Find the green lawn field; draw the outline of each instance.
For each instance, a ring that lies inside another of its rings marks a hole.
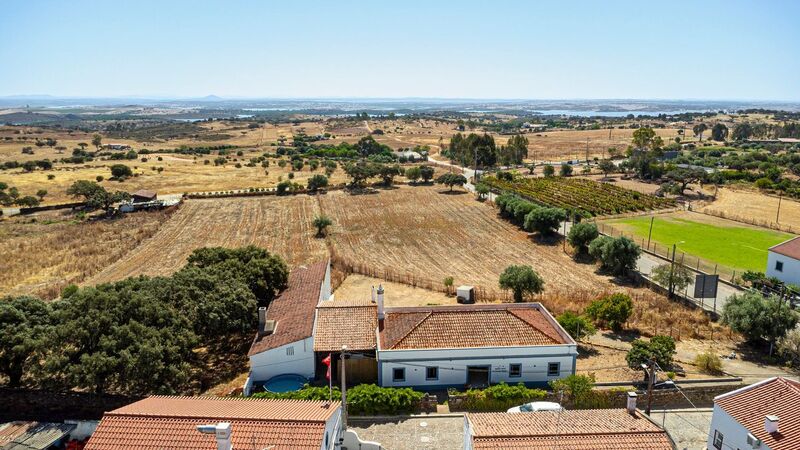
[[[738,225],[724,226],[667,215],[657,216],[654,221],[651,240],[661,245],[669,246],[682,241],[677,247],[678,251],[738,270],[744,269],[764,272],[766,267],[768,248],[795,236],[787,233]],[[651,216],[640,216],[614,220],[607,222],[616,228],[641,238],[647,239]]]

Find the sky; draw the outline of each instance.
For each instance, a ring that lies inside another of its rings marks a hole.
[[[395,98],[410,97],[492,99],[698,99],[799,101],[800,93],[800,1],[727,0],[672,1],[572,0],[546,1],[414,1],[337,1],[73,0],[4,0],[0,5],[0,95],[47,95],[86,97],[200,97],[212,94],[227,98]]]

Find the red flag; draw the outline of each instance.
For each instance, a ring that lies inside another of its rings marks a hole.
[[[322,363],[326,365],[327,367],[326,379],[331,380],[331,355],[330,353],[327,357],[322,360]]]

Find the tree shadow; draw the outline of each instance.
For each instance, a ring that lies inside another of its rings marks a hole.
[[[578,343],[578,354],[577,359],[586,359],[592,357],[597,356],[601,353],[594,347],[583,343]]]
[[[379,194],[379,191],[377,189],[370,187],[353,187],[351,188],[347,188],[347,192],[351,195],[372,195]]]
[[[534,243],[539,245],[552,246],[561,245],[563,242],[561,236],[555,233],[551,234],[543,235],[539,233],[529,233],[528,238]]]
[[[638,330],[626,329],[618,332],[613,330],[604,330],[599,333],[606,338],[626,342],[631,342],[642,337]]]
[[[587,253],[580,252],[573,255],[573,261],[580,264],[595,264],[596,262],[595,258],[594,258]]]
[[[448,195],[465,195],[470,193],[467,191],[456,190],[452,191],[447,190],[445,191],[439,191],[439,194]]]

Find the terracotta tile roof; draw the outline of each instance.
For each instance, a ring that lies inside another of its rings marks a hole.
[[[670,450],[674,448],[665,435],[654,433],[643,433],[639,434],[597,434],[588,436],[584,435],[560,436],[548,436],[521,438],[479,438],[474,440],[473,448],[480,450],[550,450],[554,449],[567,450]]]
[[[323,402],[308,401],[197,397],[170,397],[154,396],[107,413],[90,439],[86,450],[111,450],[216,449],[215,436],[198,433],[196,425],[230,421],[233,448],[265,448],[271,446],[275,449],[319,449],[324,438],[325,422],[338,411],[340,405],[337,401],[328,406]]]
[[[800,383],[780,377],[770,379],[715,397],[715,403],[723,410],[755,436],[762,441],[764,445],[772,450],[793,450],[800,449],[800,398]],[[779,433],[768,434],[764,428],[765,416],[774,415],[779,417]]]
[[[800,236],[794,238],[769,248],[770,251],[786,256],[799,260],[800,260]]]
[[[492,347],[555,345],[575,342],[560,335],[558,326],[542,305],[535,303],[526,304],[474,305],[420,308],[387,308],[383,329],[380,333],[381,349],[469,348]]]
[[[324,280],[328,265],[327,259],[307,266],[301,266],[293,270],[289,276],[287,288],[275,299],[269,305],[267,311],[267,319],[276,321],[275,333],[262,337],[256,336],[248,354],[249,356],[307,338],[312,336],[314,324],[315,309],[319,301],[321,287]]]
[[[638,412],[634,417],[622,409],[605,409],[603,410],[576,410],[557,412],[544,412],[513,414],[503,413],[488,413],[466,414],[475,449],[551,449],[557,443],[560,450],[597,450],[601,449],[628,450],[670,450],[674,448],[666,432]]]
[[[376,330],[378,325],[377,314],[377,305],[367,301],[349,301],[343,302],[333,301],[331,302],[323,302],[317,309],[317,315],[314,336],[314,351],[330,352],[340,351],[343,345],[347,345],[349,350],[357,351],[374,350],[377,346]]]
[[[149,190],[139,190],[134,192],[130,195],[137,197],[149,198],[154,199],[157,197],[157,193],[155,191]]]

